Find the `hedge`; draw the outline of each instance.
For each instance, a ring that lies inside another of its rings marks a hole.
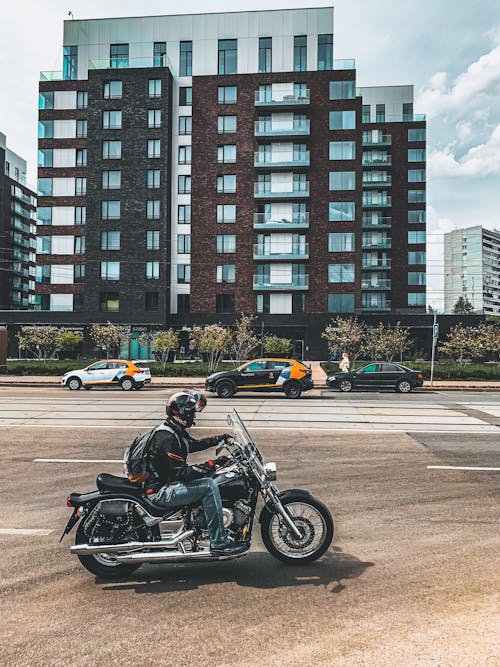
[[[6,370],[1,371],[3,374],[25,376],[35,375],[44,376],[59,376],[69,371],[80,369],[84,368],[97,360],[87,359],[68,360],[26,361],[22,360],[16,361],[8,361]],[[143,362],[150,368],[152,376],[177,377],[203,377],[207,375],[207,365],[194,361],[195,362],[176,363],[168,363],[164,369],[162,365],[154,363]],[[220,365],[219,370],[225,370],[233,368],[233,364],[224,362]]]

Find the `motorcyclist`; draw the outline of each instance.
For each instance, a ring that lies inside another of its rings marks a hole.
[[[171,395],[166,406],[166,420],[156,429],[148,449],[148,464],[152,471],[145,488],[149,498],[156,504],[168,508],[181,507],[201,500],[206,519],[210,539],[211,551],[214,555],[234,555],[245,551],[247,546],[237,543],[228,536],[223,523],[222,503],[219,488],[210,475],[218,465],[222,465],[229,460],[224,457],[198,465],[187,465],[188,453],[209,449],[232,436],[225,434],[212,436],[198,440],[191,437],[186,430],[195,424],[195,414],[202,411],[207,403],[206,397],[198,391],[182,391]]]

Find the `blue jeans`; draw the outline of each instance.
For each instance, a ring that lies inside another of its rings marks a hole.
[[[230,542],[223,523],[222,503],[218,486],[212,478],[207,477],[186,482],[173,482],[163,487],[149,497],[155,504],[170,509],[191,504],[201,500],[206,519],[212,549],[226,546]]]

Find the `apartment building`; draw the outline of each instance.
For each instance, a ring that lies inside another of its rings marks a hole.
[[[480,226],[474,226],[455,230],[444,235],[444,301],[445,313],[451,313],[458,299],[462,297],[470,302],[475,313],[479,314],[500,316],[500,232],[496,230],[487,230]]]
[[[413,114],[413,86],[357,88],[355,62],[334,60],[333,8],[65,21],[63,72],[41,72],[39,126],[39,187],[37,308],[101,313],[102,319],[164,324],[175,314],[197,317],[246,312],[275,315],[397,312],[425,312],[425,119]]]
[[[35,296],[35,244],[36,222],[36,195],[26,184],[26,161],[7,147],[6,135],[0,132],[0,310],[25,310],[33,307]]]

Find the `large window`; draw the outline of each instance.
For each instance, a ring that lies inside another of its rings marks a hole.
[[[145,292],[145,309],[147,312],[154,311],[159,311],[159,292]]]
[[[102,146],[102,155],[103,159],[121,159],[121,141],[117,140],[115,141],[103,141]]]
[[[217,159],[218,163],[232,163],[236,162],[236,145],[226,144],[227,145],[218,146],[217,151]]]
[[[148,82],[148,94],[150,98],[156,98],[161,97],[162,92],[161,91],[162,88],[161,83],[161,79],[150,79]]]
[[[190,270],[191,268],[189,264],[179,264],[177,267],[177,283],[190,283]]]
[[[121,186],[121,171],[102,171],[102,189],[119,189]]]
[[[192,131],[192,116],[179,116],[179,135],[191,135]]]
[[[151,220],[155,220],[160,218],[160,200],[148,200],[146,206],[146,211],[147,219]]]
[[[332,141],[329,145],[329,156],[330,160],[351,160],[355,159],[355,141],[348,141],[342,142]]]
[[[235,253],[236,249],[236,235],[217,235],[216,240],[216,245],[217,253]]]
[[[38,138],[42,139],[53,138],[54,129],[53,131],[54,124],[53,120],[43,120],[38,122]]]
[[[329,221],[354,221],[355,217],[355,202],[329,202]]]
[[[329,126],[330,130],[342,130],[355,129],[356,125],[356,115],[354,110],[350,110],[346,111],[331,111],[329,117]]]
[[[120,262],[114,261],[101,261],[101,280],[116,281],[120,279]]]
[[[48,236],[36,236],[36,254],[51,254],[51,241],[52,237]]]
[[[330,82],[330,99],[333,100],[354,99],[356,95],[355,84],[355,80],[347,80],[345,81],[334,81]]]
[[[74,219],[75,225],[85,225],[86,223],[86,207],[84,206],[76,206],[74,210]]]
[[[158,169],[147,169],[147,188],[152,189],[159,189],[161,184],[161,171]]]
[[[185,146],[178,146],[178,164],[191,164],[191,148],[190,144]]]
[[[78,119],[76,122],[76,137],[79,138],[86,138],[87,136],[87,120],[82,119]]]
[[[178,224],[191,224],[191,205],[178,205]]]
[[[79,167],[83,167],[87,166],[87,149],[76,149],[76,166]]]
[[[426,284],[426,272],[408,272],[408,285],[412,285],[425,286]]]
[[[39,206],[37,210],[37,224],[42,225],[52,225],[52,207],[45,207]]]
[[[122,129],[122,111],[116,110],[118,111],[103,111],[102,120],[102,125],[103,129]]]
[[[408,223],[425,223],[426,221],[426,211],[424,210],[409,210],[408,213]]]
[[[426,304],[426,295],[424,291],[419,293],[408,293],[408,306],[424,307]]]
[[[235,298],[234,294],[216,294],[216,313],[235,313]]]
[[[259,72],[261,73],[272,72],[272,37],[260,37],[259,40]]]
[[[411,102],[409,103],[403,103],[403,121],[412,121],[413,119],[413,103]]]
[[[318,35],[318,70],[331,70],[333,67],[333,34],[325,34],[321,35]]]
[[[426,139],[426,128],[415,128],[408,130],[408,142],[424,142]]]
[[[408,190],[408,203],[425,203],[426,199],[426,191],[422,189],[420,190]]]
[[[329,188],[331,191],[348,190],[355,190],[355,171],[338,171],[336,172],[330,172],[329,177]]]
[[[166,66],[167,62],[166,61],[166,42],[154,42],[153,49],[153,66],[158,67],[162,66]]]
[[[179,87],[179,106],[192,106],[192,87]]]
[[[355,299],[354,294],[328,294],[328,313],[353,313],[354,311]]]
[[[426,242],[426,232],[424,231],[409,231],[408,234],[408,244],[425,244]]]
[[[148,158],[159,158],[161,155],[161,139],[149,139],[148,142]]]
[[[334,232],[328,234],[328,252],[353,252],[355,248],[355,237],[354,233],[342,233]]]
[[[99,310],[102,312],[119,312],[119,294],[116,292],[106,292],[99,294]]]
[[[385,122],[385,104],[376,104],[376,121],[377,123],[381,123]]]
[[[408,171],[408,182],[425,182],[426,180],[426,173],[425,169],[411,169],[409,170]]]
[[[218,115],[218,133],[221,134],[228,133],[232,133],[236,132],[237,124],[237,117],[234,115]]]
[[[38,196],[52,196],[53,188],[53,178],[38,178]]]
[[[426,265],[426,251],[409,251],[408,254],[408,265]]]
[[[63,80],[77,80],[78,60],[78,46],[74,45],[72,46],[65,46],[63,49]]]
[[[157,128],[161,127],[161,109],[153,109],[148,111],[148,128]]]
[[[329,264],[328,269],[328,282],[333,283],[350,283],[354,282],[355,276],[355,271],[354,264]]]
[[[236,205],[229,204],[227,205],[217,205],[217,223],[236,223]]]
[[[41,91],[39,94],[39,110],[50,110],[54,108],[54,92],[50,91]]]
[[[111,81],[104,82],[103,91],[103,99],[121,99],[123,92],[123,86],[122,81],[113,80]]]
[[[222,75],[225,74],[237,74],[237,39],[227,39],[225,40],[219,40],[218,45],[218,74]]]
[[[110,44],[110,68],[127,68],[129,64],[129,44]]]
[[[307,38],[306,34],[301,36],[294,36],[294,71],[307,71]]]
[[[237,86],[218,86],[218,104],[235,104],[237,101]]]
[[[146,250],[159,250],[160,246],[160,231],[156,230],[153,231],[149,230],[146,233]]]
[[[421,148],[416,148],[418,149],[409,149],[408,152],[408,162],[425,162],[426,158],[426,153],[425,149]]]
[[[101,231],[101,250],[120,250],[120,231]]]
[[[180,41],[180,47],[179,76],[192,76],[192,41]]]
[[[120,201],[114,200],[112,201],[106,200],[101,202],[101,217],[103,220],[114,219],[120,219],[121,211]]]
[[[151,262],[146,262],[146,280],[154,280],[159,279],[159,272],[160,274],[159,265],[159,261],[153,261]]]
[[[236,193],[236,175],[221,175],[217,177],[217,193]]]
[[[218,265],[216,268],[216,279],[217,283],[235,283],[235,265],[231,264],[229,265]]]
[[[82,196],[86,195],[86,178],[84,177],[76,177],[75,180],[75,195],[78,196]]]
[[[178,194],[191,194],[191,175],[178,175]]]
[[[38,152],[38,167],[53,167],[53,149],[40,149]]]
[[[177,250],[178,254],[190,254],[191,250],[191,236],[188,234],[180,234],[177,238]]]

